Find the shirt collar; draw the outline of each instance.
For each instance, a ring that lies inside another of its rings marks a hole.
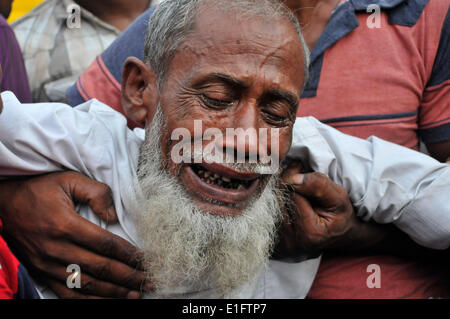
[[[311,53],[311,64],[328,48],[338,41],[338,40],[346,35],[360,25],[357,19],[354,11],[349,1],[345,1],[338,6],[333,12],[327,25],[313,49]]]
[[[341,3],[332,14],[329,22],[311,53],[311,64],[328,48],[360,25],[356,16],[355,11],[366,11],[369,5],[378,5],[382,9],[388,9],[393,8],[408,0],[349,0]]]

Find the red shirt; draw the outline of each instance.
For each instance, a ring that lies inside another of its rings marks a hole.
[[[380,28],[369,28],[366,22],[369,16],[366,11],[367,5],[378,1],[352,0],[341,5],[332,16],[327,27],[312,52],[311,78],[300,104],[298,116],[311,115],[345,133],[365,139],[372,135],[417,150],[420,137],[426,144],[450,140],[450,50],[449,46],[450,24],[449,1],[391,0],[392,8],[382,7]],[[450,297],[450,285],[448,281],[448,266],[414,258],[414,260],[385,255],[331,256],[325,254],[308,298],[411,298]],[[372,264],[379,265],[381,270],[381,288],[368,288],[366,281],[371,274],[367,272],[367,267]]]
[[[8,247],[8,246],[0,235],[0,299],[38,299],[39,297],[34,285],[26,270],[12,253]],[[0,234],[2,227],[2,223],[0,219]]]

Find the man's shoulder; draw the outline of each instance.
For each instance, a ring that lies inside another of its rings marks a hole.
[[[121,113],[117,111],[111,107],[101,102],[96,99],[92,99],[84,103],[74,107],[74,111],[86,112],[87,113],[94,118],[99,122],[103,123],[104,127],[108,129],[113,135],[121,134],[130,135],[128,134],[135,135],[139,138],[143,135],[144,129],[136,128],[133,130],[129,129],[127,123],[127,118]]]
[[[74,110],[84,111],[85,112],[96,113],[109,114],[113,116],[119,116],[119,115],[123,117],[123,115],[112,108],[106,104],[105,104],[94,98],[83,103],[73,107]]]
[[[120,121],[124,120],[126,126],[126,118],[120,113],[115,110],[109,106],[101,102],[96,99],[92,99],[74,107],[72,108],[76,111],[79,111],[89,113],[93,115],[98,116],[101,118],[105,118],[112,119]]]

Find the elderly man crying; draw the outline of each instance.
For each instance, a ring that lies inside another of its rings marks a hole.
[[[135,217],[140,239],[146,253],[152,281],[160,287],[172,290],[183,285],[198,290],[218,286],[223,294],[254,277],[258,270],[267,262],[273,247],[277,225],[280,220],[278,174],[262,174],[263,164],[241,163],[174,163],[170,155],[174,145],[170,134],[179,127],[190,129],[193,143],[201,137],[194,129],[194,121],[201,120],[203,129],[216,128],[224,132],[228,128],[255,129],[277,130],[279,134],[278,146],[280,159],[285,158],[290,147],[298,100],[304,84],[307,54],[297,21],[286,8],[276,1],[263,1],[256,7],[252,1],[166,1],[159,7],[151,19],[145,49],[145,62],[129,57],[124,68],[122,86],[124,107],[133,121],[146,125],[146,138],[139,155],[138,180],[143,193]],[[227,137],[222,144],[225,149],[243,148],[247,152],[257,147],[258,139],[244,139],[240,145]],[[260,150],[270,154],[270,142],[265,144],[267,150]]]

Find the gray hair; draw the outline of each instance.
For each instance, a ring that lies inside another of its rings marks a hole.
[[[158,78],[158,84],[161,88],[166,78],[166,73],[173,57],[177,49],[183,42],[187,36],[193,29],[195,22],[195,18],[198,13],[201,4],[209,2],[213,2],[221,8],[225,10],[238,9],[240,14],[275,19],[287,18],[292,24],[297,32],[302,45],[304,58],[304,87],[308,79],[309,57],[309,50],[302,35],[298,21],[291,11],[282,3],[278,0],[165,0],[157,7],[150,20],[144,46],[144,61],[152,67]]]

